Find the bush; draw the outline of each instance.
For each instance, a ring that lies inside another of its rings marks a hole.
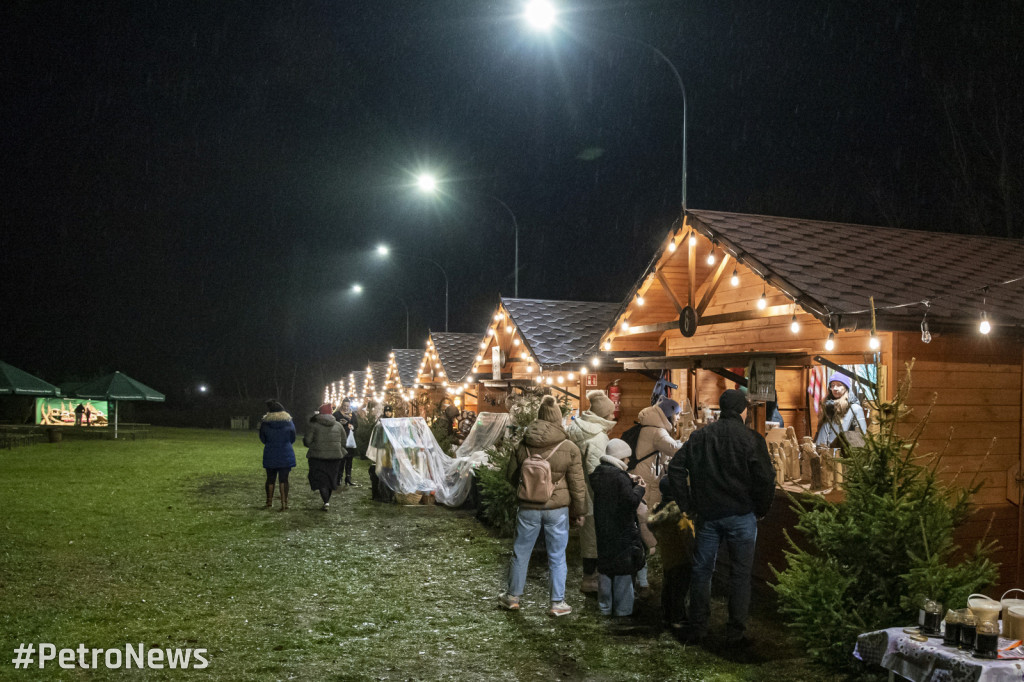
[[[854,666],[852,654],[858,633],[917,622],[918,603],[926,596],[951,607],[965,604],[969,594],[996,580],[997,568],[989,559],[995,543],[980,543],[957,564],[951,558],[959,551],[952,539],[954,529],[966,521],[970,511],[970,500],[981,484],[973,481],[965,490],[942,485],[937,478],[938,456],[916,454],[916,446],[928,416],[905,438],[897,433],[900,420],[907,413],[906,398],[909,392],[911,364],[893,402],[873,405],[879,417],[879,433],[866,435],[864,447],[843,449],[845,501],[837,503],[812,495],[792,499],[799,518],[796,528],[805,536],[801,547],[789,537],[788,568],[775,572],[781,612],[814,661],[839,671]],[[918,461],[931,458],[929,466]]]

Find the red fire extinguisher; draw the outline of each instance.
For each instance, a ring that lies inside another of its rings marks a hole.
[[[617,421],[619,419],[621,410],[621,390],[618,384],[618,380],[616,380],[608,385],[606,389],[609,398],[614,405],[613,419]]]

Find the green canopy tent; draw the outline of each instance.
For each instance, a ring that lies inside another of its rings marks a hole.
[[[45,396],[60,396],[61,392],[59,388],[4,362],[0,361],[0,395]]]
[[[117,438],[118,419],[117,405],[119,401],[134,401],[165,402],[165,395],[119,372],[114,373],[89,382],[77,388],[74,392],[74,397],[94,399],[102,399],[114,402],[114,438]]]

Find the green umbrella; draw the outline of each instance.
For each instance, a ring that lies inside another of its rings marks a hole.
[[[0,395],[52,396],[60,396],[61,392],[59,388],[8,364],[0,361]]]
[[[86,383],[74,391],[74,397],[106,400],[114,402],[114,437],[117,438],[117,401],[144,401],[161,402],[165,401],[165,395],[119,372],[114,373]]]

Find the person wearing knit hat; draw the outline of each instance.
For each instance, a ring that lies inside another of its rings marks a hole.
[[[841,434],[851,431],[867,432],[867,425],[864,411],[852,389],[852,380],[842,373],[835,372],[828,379],[828,390],[821,407],[821,416],[814,444],[833,447],[835,442],[841,439]]]
[[[585,593],[594,593],[598,592],[597,553],[597,543],[593,512],[593,493],[589,484],[589,476],[599,464],[609,440],[608,435],[617,423],[613,419],[615,406],[603,390],[594,390],[587,392],[586,396],[590,404],[590,409],[573,418],[566,428],[567,435],[581,449],[584,471],[587,482],[587,512],[580,534],[580,544],[583,574],[580,590]]]
[[[562,413],[555,398],[550,395],[545,395],[542,399],[538,411],[538,419],[561,425],[562,423]]]
[[[266,508],[272,508],[276,484],[280,482],[281,511],[288,509],[288,478],[290,471],[296,464],[295,455],[292,445],[296,438],[296,429],[291,416],[277,400],[272,399],[265,402],[268,411],[259,422],[259,440],[264,444],[263,455],[263,466],[266,471]]]
[[[668,466],[669,485],[680,509],[695,519],[696,527],[690,588],[689,625],[688,641],[699,643],[706,637],[710,612],[711,583],[720,544],[725,542],[730,556],[727,640],[732,645],[742,644],[750,605],[752,564],[756,547],[757,523],[769,510],[775,494],[775,473],[764,437],[743,423],[746,398],[740,391],[730,390],[723,393],[719,401],[721,414],[718,420],[693,433]]]
[[[308,449],[306,456],[309,467],[308,480],[311,490],[319,492],[323,503],[322,510],[328,511],[330,499],[333,492],[337,488],[342,464],[347,452],[344,446],[347,432],[344,426],[333,417],[330,404],[325,403],[311,419],[302,442]]]
[[[349,442],[349,437],[351,434],[354,443],[354,434],[360,423],[360,418],[357,413],[352,410],[352,402],[349,398],[345,398],[337,410],[333,414],[334,418],[346,429],[346,438],[345,442]],[[343,475],[347,486],[359,487],[352,482],[351,476],[353,460],[358,450],[354,446],[347,449],[339,470],[338,486],[340,486]]]
[[[520,597],[525,590],[528,566],[534,546],[541,531],[545,532],[545,546],[548,556],[550,603],[548,614],[555,617],[569,615],[573,609],[565,600],[565,585],[567,570],[565,553],[568,543],[570,520],[582,526],[586,512],[586,490],[580,450],[567,436],[561,424],[561,411],[551,395],[542,399],[537,419],[528,425],[514,457],[515,468],[511,480],[519,498],[513,554],[509,570],[506,591],[499,595],[499,606],[514,611],[520,609]]]
[[[598,606],[603,615],[626,616],[632,615],[634,602],[633,577],[645,564],[645,552],[637,519],[637,511],[643,500],[644,490],[642,479],[629,475],[626,470],[626,462],[632,453],[630,446],[622,439],[610,439],[597,467],[589,477],[594,496],[594,513],[598,550],[597,568],[599,573]]]

